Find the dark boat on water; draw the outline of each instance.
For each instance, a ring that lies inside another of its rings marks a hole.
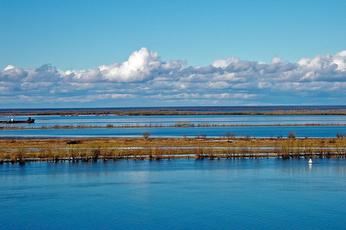
[[[0,121],[0,123],[5,124],[24,124],[22,123],[30,124],[35,122],[35,119],[33,119],[30,117],[26,120],[16,120],[12,119],[4,121]]]

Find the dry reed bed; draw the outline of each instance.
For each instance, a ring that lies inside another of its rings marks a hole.
[[[16,163],[23,163],[27,161],[63,161],[67,160],[72,161],[91,161],[115,159],[149,159],[156,160],[170,158],[193,158],[202,159],[207,158],[211,159],[220,158],[252,158],[275,157],[286,158],[317,157],[346,157],[346,138],[306,138],[302,139],[290,138],[232,138],[227,138],[97,138],[75,139],[0,139],[0,163],[9,162]]]

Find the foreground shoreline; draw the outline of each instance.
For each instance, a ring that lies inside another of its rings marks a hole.
[[[285,159],[294,158],[346,158],[346,138],[242,138],[230,137],[228,138],[71,138],[10,138],[0,139],[0,163],[23,163],[31,161],[50,161],[54,162],[67,161],[89,161],[126,159],[143,160],[147,159],[154,160],[183,158],[204,159],[233,158],[267,158],[272,157]]]

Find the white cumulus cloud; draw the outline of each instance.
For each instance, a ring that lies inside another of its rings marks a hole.
[[[346,82],[346,50],[332,55],[322,55],[310,58],[303,58],[296,62],[288,62],[276,57],[270,63],[242,60],[234,57],[215,61],[209,65],[196,67],[187,65],[184,61],[177,60],[167,61],[162,60],[158,54],[145,48],[141,48],[131,54],[125,62],[99,66],[93,69],[69,70],[61,70],[51,65],[44,65],[34,69],[17,67],[10,64],[0,71],[0,105],[7,105],[19,100],[26,101],[30,103],[53,102],[86,102],[95,103],[99,101],[118,102],[126,100],[132,100],[139,105],[146,104],[184,103],[209,102],[222,104],[265,103],[277,104],[288,103],[294,104],[315,101],[319,97],[324,103],[343,104],[346,98],[345,86]],[[288,101],[282,101],[285,97]]]

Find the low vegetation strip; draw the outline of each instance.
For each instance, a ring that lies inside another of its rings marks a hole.
[[[0,125],[0,130],[28,130],[35,129],[33,130],[48,129],[85,129],[108,128],[201,128],[206,127],[204,128],[211,127],[275,127],[279,126],[286,127],[326,127],[324,126],[333,127],[341,127],[346,126],[346,123],[318,123],[290,124],[222,124],[208,123],[200,124],[188,123],[180,124],[182,123],[172,124],[173,125],[165,124],[154,124],[132,125],[111,124],[103,125],[62,125],[40,126],[29,126],[7,125]]]
[[[127,159],[148,159],[155,160],[175,158],[191,158],[202,159],[207,158],[211,159],[220,158],[261,158],[265,157],[294,158],[306,157],[310,158],[317,157],[346,157],[346,137],[318,139],[312,138],[297,139],[293,137],[289,138],[266,138],[260,139],[227,137],[229,138],[152,138],[144,136],[143,138],[108,138],[64,139],[0,139],[0,163],[24,163],[28,161],[89,161]]]
[[[281,109],[266,111],[258,111],[255,107],[253,110],[241,111],[231,111],[223,110],[225,111],[209,110],[206,108],[203,110],[186,110],[170,108],[157,109],[153,108],[145,109],[133,109],[129,110],[113,109],[108,109],[80,109],[72,110],[74,109],[63,110],[65,109],[57,110],[51,110],[47,109],[41,110],[6,110],[0,111],[0,115],[5,116],[21,115],[24,116],[47,115],[75,116],[78,115],[108,115],[131,116],[144,116],[167,115],[346,115],[346,108],[332,109],[307,109],[309,108],[301,109],[291,109],[279,110]]]

